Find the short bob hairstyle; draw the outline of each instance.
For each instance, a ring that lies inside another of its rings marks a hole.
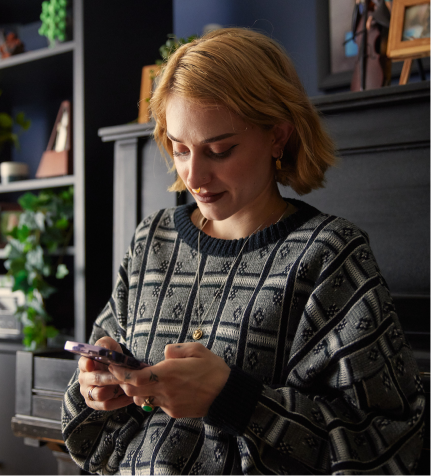
[[[279,123],[288,122],[295,127],[285,147],[280,169],[275,169],[275,181],[288,186],[301,195],[323,186],[325,170],[335,162],[334,144],[323,128],[319,115],[311,103],[300,81],[292,63],[281,46],[267,36],[252,30],[240,28],[227,28],[213,31],[202,37],[180,47],[167,61],[158,80],[156,89],[150,101],[151,113],[156,122],[154,137],[161,151],[166,150],[172,158],[172,142],[167,138],[166,107],[170,95],[178,95],[203,105],[220,104],[239,116],[246,122],[265,128],[270,128]],[[179,192],[185,190],[186,186],[179,176],[169,190]]]

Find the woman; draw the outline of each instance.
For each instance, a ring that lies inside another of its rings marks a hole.
[[[420,453],[424,400],[417,368],[402,333],[392,300],[371,252],[366,234],[346,220],[324,214],[301,201],[281,198],[277,181],[303,195],[323,185],[325,169],[334,163],[333,147],[284,52],[275,42],[258,33],[242,29],[222,29],[179,48],[168,61],[150,104],[156,122],[155,139],[172,156],[177,176],[172,191],[189,190],[197,204],[159,211],[140,223],[120,269],[112,298],[96,321],[90,342],[133,355],[152,366],[138,370],[103,366],[83,357],[66,393],[63,408],[63,436],[72,457],[88,472],[142,474],[341,473],[410,473]]]

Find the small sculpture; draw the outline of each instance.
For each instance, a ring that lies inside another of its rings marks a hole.
[[[3,34],[4,42],[0,46],[0,53],[2,59],[24,52],[24,45],[20,39],[19,39],[15,33],[11,32],[6,35],[5,39]]]

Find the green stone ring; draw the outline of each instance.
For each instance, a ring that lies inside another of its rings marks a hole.
[[[141,407],[145,412],[152,412],[154,408],[152,402],[154,399],[153,397],[149,397],[145,399],[143,405],[142,403]]]

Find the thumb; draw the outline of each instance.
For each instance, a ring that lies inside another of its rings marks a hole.
[[[103,337],[97,341],[96,341],[94,345],[102,347],[110,350],[114,350],[114,351],[123,353],[122,349],[119,343],[115,341],[115,340],[108,336]]]
[[[202,344],[198,343],[194,343],[190,342],[191,343],[172,344],[166,345],[164,351],[165,359],[184,358],[191,357],[202,357],[204,352],[207,350]]]

